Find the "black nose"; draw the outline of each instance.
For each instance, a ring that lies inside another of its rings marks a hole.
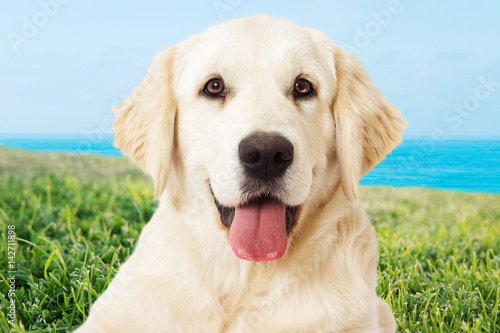
[[[256,133],[240,141],[239,147],[239,158],[244,167],[246,172],[251,176],[258,178],[265,181],[281,176],[291,164],[293,160],[293,146],[290,141],[280,135],[269,133]]]

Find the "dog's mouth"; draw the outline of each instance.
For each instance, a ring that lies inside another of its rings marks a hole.
[[[219,211],[222,224],[229,228],[229,237],[232,248],[237,257],[246,260],[257,262],[275,260],[281,258],[286,251],[287,245],[287,238],[294,222],[298,206],[288,206],[273,198],[265,196],[256,198],[236,207],[228,207],[222,206],[215,198],[215,203]]]

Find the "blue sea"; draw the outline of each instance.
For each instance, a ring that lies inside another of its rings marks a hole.
[[[481,192],[500,193],[500,138],[447,140],[438,141],[413,138],[405,139],[386,159],[363,178],[360,183],[367,185],[418,186],[445,189]],[[113,147],[113,136],[96,134],[92,137],[85,137],[81,135],[33,135],[19,134],[13,135],[1,134],[0,139],[0,146],[14,147],[37,151],[51,151],[98,154],[116,156],[121,156],[120,151]]]

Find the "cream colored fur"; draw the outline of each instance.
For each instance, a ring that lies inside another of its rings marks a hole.
[[[396,326],[389,306],[376,296],[378,249],[374,231],[357,197],[358,180],[383,159],[401,140],[401,134],[406,124],[401,114],[375,87],[358,59],[334,44],[323,33],[282,20],[265,17],[252,17],[218,25],[162,52],[154,60],[149,74],[126,102],[116,108],[115,144],[153,177],[160,204],[153,217],[143,230],[133,254],[122,266],[109,287],[93,306],[86,322],[77,332],[371,332],[394,332]],[[289,235],[287,252],[280,260],[257,263],[241,260],[234,255],[228,240],[228,229],[222,225],[214,201],[214,196],[225,206],[235,206],[246,200],[240,186],[244,176],[238,160],[238,143],[254,131],[279,132],[294,145],[294,161],[282,179],[287,188],[279,194],[286,205],[300,205],[296,226]],[[304,101],[295,101],[290,93],[298,74],[307,76],[317,90],[317,96]],[[201,92],[204,85],[214,75],[220,75],[229,89],[225,101],[206,98]]]

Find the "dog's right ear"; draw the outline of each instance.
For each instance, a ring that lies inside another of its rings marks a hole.
[[[385,98],[383,94],[377,89],[357,57],[335,45],[331,46],[335,69],[335,73],[337,81],[337,87],[333,105],[333,113],[336,127],[337,155],[340,163],[341,181],[345,197],[354,202],[357,198],[358,184],[360,178],[382,161],[402,140],[402,133],[408,125],[399,110]]]
[[[124,155],[128,155],[134,161],[147,173],[153,178],[155,185],[155,197],[159,198],[163,193],[167,184],[167,174],[173,171],[174,164],[177,159],[176,138],[176,129],[177,107],[172,88],[172,72],[176,51],[175,45],[158,54],[154,59],[147,75],[131,95],[121,104],[112,109],[116,114],[113,128],[115,135],[114,146],[120,149]]]
[[[335,123],[337,154],[339,162],[342,188],[346,198],[353,203],[357,200],[359,179],[372,169],[386,157],[402,140],[402,133],[408,125],[399,110],[387,100],[374,84],[358,58],[335,44],[324,33],[309,28],[310,33],[324,52],[325,58],[330,60],[331,69],[336,83],[332,106],[332,111]]]

